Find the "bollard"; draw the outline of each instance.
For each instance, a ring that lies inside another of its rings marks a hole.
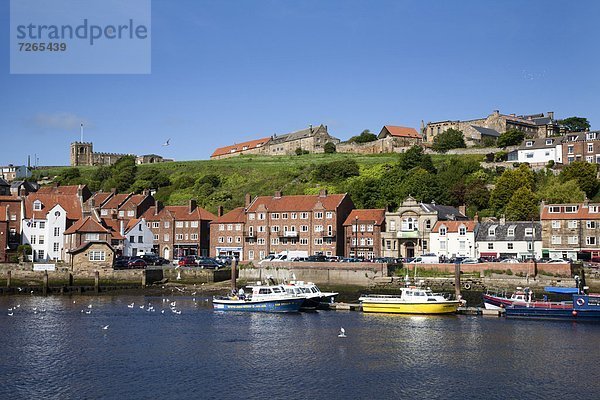
[[[11,284],[11,273],[10,269],[7,273],[7,288],[10,288]]]
[[[236,257],[234,257],[231,263],[231,290],[234,294],[237,290],[236,280],[237,276],[237,267],[238,261]]]
[[[48,274],[47,270],[44,271],[43,282],[42,291],[43,295],[47,295],[48,285]]]
[[[73,286],[74,280],[73,275],[74,274],[70,272],[69,275],[68,286]]]
[[[455,265],[455,294],[457,299],[460,300],[461,298],[461,294],[460,287],[461,289],[460,276],[460,262],[456,262]]]
[[[99,271],[95,271],[95,278],[94,289],[96,294],[99,293]]]
[[[147,272],[146,270],[143,270],[142,274],[142,278],[141,282],[142,288],[144,288],[146,287],[147,275],[146,276]]]

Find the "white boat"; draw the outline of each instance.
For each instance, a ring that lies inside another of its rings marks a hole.
[[[334,299],[339,293],[335,292],[322,292],[314,282],[308,282],[292,280],[288,283],[283,285],[287,293],[296,295],[306,298],[301,308],[308,310],[313,310],[319,308],[326,309],[330,303],[332,303]]]
[[[440,294],[435,294],[429,289],[413,287],[400,288],[401,293],[392,295],[380,295],[374,294],[368,295],[364,295],[359,298],[363,312],[395,313],[418,314],[435,314],[456,313],[460,303],[458,300],[451,300],[446,298]]]
[[[288,294],[282,285],[262,285],[260,281],[255,285],[247,286],[249,293],[247,294],[240,290],[240,294],[223,296],[215,296],[213,299],[213,309],[221,311],[243,311],[266,312],[298,312],[305,299],[294,294]]]

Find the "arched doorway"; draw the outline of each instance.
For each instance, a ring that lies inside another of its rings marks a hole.
[[[170,258],[170,249],[167,247],[165,247],[163,251],[163,258],[167,259],[168,261]]]
[[[411,258],[415,257],[415,244],[412,242],[406,242],[404,246],[405,246],[405,251],[404,253],[406,258]]]

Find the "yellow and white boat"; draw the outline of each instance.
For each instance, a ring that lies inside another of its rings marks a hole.
[[[361,296],[359,300],[361,304],[363,312],[390,313],[423,314],[440,314],[455,313],[459,306],[459,300],[450,300],[439,294],[435,294],[429,289],[410,287],[405,288],[401,288],[401,293],[396,295],[380,295],[374,294]]]

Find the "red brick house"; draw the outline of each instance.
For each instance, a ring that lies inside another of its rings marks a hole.
[[[344,256],[371,259],[381,257],[381,232],[385,231],[385,209],[354,209],[344,222],[345,250]]]
[[[9,234],[8,223],[9,223],[7,210],[7,206],[0,206],[0,262],[7,262],[8,260],[7,252],[8,248],[8,240]]]
[[[154,198],[147,191],[142,194],[136,194],[132,193],[126,194],[120,194],[113,192],[100,192],[95,194],[92,201],[92,208],[96,209],[102,218],[112,218],[112,215],[116,215],[116,219],[123,220],[138,218],[155,204]]]
[[[0,207],[5,207],[7,227],[7,235],[6,242],[2,249],[6,250],[8,246],[11,250],[15,250],[21,242],[22,198],[15,196],[0,196]]]
[[[226,255],[236,257],[239,261],[244,260],[245,252],[244,254],[246,216],[244,207],[238,207],[224,215],[218,217],[210,223],[210,255],[214,257],[221,255]]]
[[[286,251],[305,251],[308,255],[321,254],[330,256],[344,254],[344,246],[343,223],[355,206],[347,194],[328,194],[326,190],[322,190],[318,195],[299,195],[283,196],[281,192],[276,192],[274,196],[263,196],[257,197],[246,207],[245,255],[244,260],[259,260],[270,254],[274,254]]]
[[[209,256],[209,223],[217,217],[215,215],[198,206],[195,200],[190,200],[187,206],[163,206],[157,201],[154,206],[146,210],[142,215],[154,236],[154,252],[167,259],[188,255],[198,255]]]

